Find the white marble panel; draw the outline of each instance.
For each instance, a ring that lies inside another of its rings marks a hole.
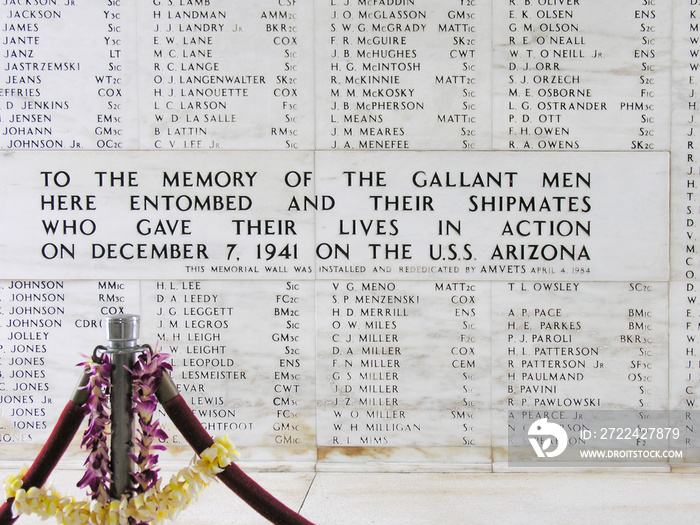
[[[60,414],[76,387],[82,371],[78,365],[89,357],[97,345],[107,345],[107,340],[102,321],[105,316],[123,313],[128,304],[135,309],[127,312],[132,313],[139,308],[140,294],[138,283],[130,281],[39,280],[6,280],[1,283],[0,296],[3,306],[1,312],[3,321],[0,327],[0,439],[3,445],[0,449],[2,460],[32,460],[51,432]],[[79,438],[76,439],[67,455],[74,456],[79,448]]]
[[[699,362],[696,342],[698,329],[697,292],[697,259],[698,210],[696,193],[698,170],[697,159],[695,153],[698,118],[697,64],[696,7],[693,2],[675,2],[673,11],[674,21],[673,86],[671,162],[671,278],[669,310],[670,324],[669,364],[670,368],[670,406],[679,413],[683,426],[687,431],[679,445],[684,451],[684,459],[675,461],[675,466],[696,464],[700,462],[695,431]]]
[[[241,450],[247,461],[315,461],[315,365],[314,348],[313,283],[305,281],[143,281],[142,285],[144,340],[155,342],[171,356],[172,376],[181,394],[211,435],[228,434]],[[179,447],[174,437],[170,444]]]
[[[649,283],[531,282],[527,283],[494,283],[494,298],[493,353],[494,359],[494,406],[506,409],[593,409],[662,410],[668,408],[668,324],[666,310],[669,292],[665,283]]]
[[[493,432],[495,461],[506,461],[507,455],[509,411],[532,413],[531,421],[541,418],[554,418],[564,411],[618,410],[636,414],[642,422],[644,412],[669,409],[668,321],[666,310],[668,291],[666,283],[533,282],[521,283],[494,283],[493,360]]]
[[[179,2],[138,5],[138,18],[132,21],[140,50],[132,65],[140,81],[141,96],[137,100],[143,133],[139,136],[141,149],[271,149],[275,150],[312,149],[314,144],[313,37],[314,10],[313,2],[256,2],[211,0],[204,5]]]
[[[318,149],[362,149],[401,150],[405,149],[456,150],[491,149],[491,7],[488,3],[478,2],[456,4],[449,1],[419,0],[397,5],[336,1],[316,3],[316,132]]]
[[[135,5],[120,3],[111,6],[68,0],[36,3],[6,2],[0,12],[0,26],[3,32],[3,51],[0,60],[0,68],[4,74],[0,115],[3,121],[1,149],[135,149],[139,147],[139,119],[136,102],[141,96],[139,80],[132,66],[137,54],[137,43],[132,27],[136,12]]]
[[[317,341],[318,443],[324,450],[322,460],[332,462],[368,461],[372,457],[382,462],[428,462],[482,463],[490,459],[490,285],[485,283],[421,281],[358,281],[317,282]]]
[[[493,3],[494,50],[493,65],[494,149],[624,151],[668,150],[669,144],[671,71],[669,58],[671,51],[671,10],[638,2],[611,2],[596,0],[584,2],[529,2]]]

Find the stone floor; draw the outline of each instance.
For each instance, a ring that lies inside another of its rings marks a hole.
[[[539,473],[535,474],[495,473],[466,474],[462,473],[383,473],[304,472],[294,473],[248,472],[252,477],[283,502],[317,524],[441,524],[558,524],[687,524],[700,522],[700,473]],[[171,523],[186,525],[225,524],[248,525],[269,523],[248,507],[220,482],[206,489],[201,498]],[[59,470],[52,477],[53,485],[69,493],[81,474],[78,470]],[[29,525],[46,523],[33,516],[23,516],[15,523]],[[3,480],[10,471],[0,470]],[[170,472],[164,470],[163,475],[169,478]]]

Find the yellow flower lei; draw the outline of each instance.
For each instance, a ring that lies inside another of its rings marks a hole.
[[[156,486],[143,493],[130,498],[125,495],[119,500],[112,500],[108,503],[102,504],[95,500],[77,500],[70,496],[61,495],[50,487],[44,488],[30,487],[27,491],[22,486],[22,479],[26,472],[10,476],[5,482],[6,498],[14,498],[13,508],[13,517],[22,514],[36,514],[44,520],[54,516],[59,524],[66,525],[127,525],[130,517],[141,522],[161,523],[165,520],[173,518],[199,496],[203,490],[234,458],[240,456],[227,436],[216,437],[214,444],[203,452],[200,458],[194,458],[189,466],[184,468],[174,475],[163,489],[160,488],[161,480],[157,481]]]

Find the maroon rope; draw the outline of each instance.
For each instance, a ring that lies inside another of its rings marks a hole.
[[[62,412],[51,434],[32,465],[23,478],[23,488],[42,487],[60,460],[78,431],[85,416],[84,408],[73,401],[69,401]],[[312,523],[280,502],[248,476],[236,464],[232,463],[217,475],[222,482],[261,515],[276,525],[314,525]],[[193,413],[182,396],[178,395],[162,404],[167,414],[194,450],[200,454],[215,443]],[[0,525],[11,525],[17,518],[12,519],[12,510],[13,498],[9,498],[0,509]]]
[[[221,481],[256,511],[271,522],[280,525],[313,525],[312,523],[280,502],[243,472],[236,464],[232,463],[217,475]],[[214,440],[204,428],[188,406],[182,396],[178,395],[162,404],[164,410],[194,450],[199,454],[214,444]]]
[[[83,407],[70,400],[61,414],[57,423],[44,446],[28,471],[23,478],[23,488],[40,487],[44,484],[75,436],[84,418],[85,414]],[[0,525],[11,525],[17,518],[12,518],[12,505],[14,498],[10,498],[0,509]]]

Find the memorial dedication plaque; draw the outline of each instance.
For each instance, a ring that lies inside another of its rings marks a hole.
[[[47,439],[79,376],[79,363],[105,340],[105,316],[129,313],[141,316],[141,342],[169,354],[175,386],[211,435],[229,434],[250,465],[267,469],[458,470],[624,466],[666,470],[700,463],[695,426],[700,388],[699,226],[697,126],[700,121],[700,28],[695,0],[512,0],[505,2],[478,0],[270,0],[38,1],[7,0],[0,8],[0,187],[0,461],[29,463]],[[180,460],[189,447],[163,413],[168,449],[163,461]],[[77,441],[68,452],[69,461],[80,454]]]

